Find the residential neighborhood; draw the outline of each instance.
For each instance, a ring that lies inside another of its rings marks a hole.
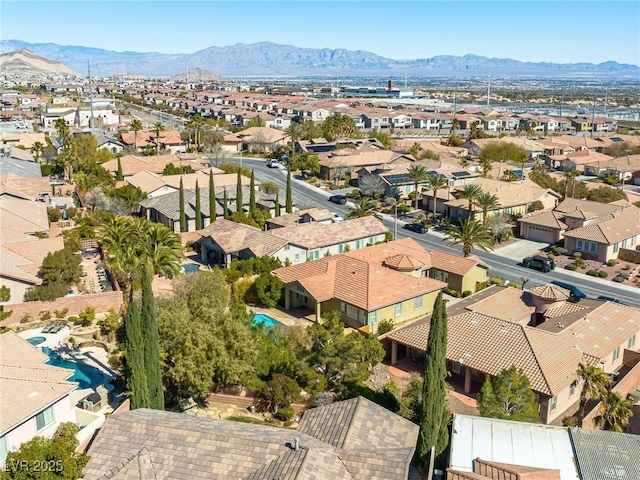
[[[398,87],[392,79],[360,86],[309,79],[199,77],[195,67],[183,77],[23,75],[1,75],[0,172],[0,478],[41,478],[42,468],[72,479],[403,479],[476,480],[640,478],[640,122],[625,120],[612,108],[585,112],[578,93],[532,82],[532,94],[512,102],[508,82],[494,78],[503,90],[460,86]],[[568,95],[565,113],[541,97]]]

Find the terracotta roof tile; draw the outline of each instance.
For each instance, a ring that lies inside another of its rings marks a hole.
[[[557,300],[567,300],[570,296],[571,292],[567,289],[551,284],[532,286],[529,290],[531,294],[542,299]]]
[[[444,271],[463,276],[467,274],[471,269],[477,266],[488,268],[488,266],[477,257],[473,256],[465,257],[441,251],[433,250],[431,253],[433,268]]]

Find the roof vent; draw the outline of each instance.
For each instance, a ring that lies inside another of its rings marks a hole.
[[[299,444],[300,438],[296,436],[295,438],[294,436],[294,440],[293,447],[294,451],[297,451],[299,448]]]
[[[556,327],[559,328],[564,328],[565,326],[565,324],[561,322],[557,322]]]

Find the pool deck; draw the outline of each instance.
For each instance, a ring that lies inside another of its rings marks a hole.
[[[287,311],[280,308],[263,308],[255,306],[249,306],[249,310],[257,314],[264,314],[285,325],[291,327],[300,327],[307,328],[315,321],[315,315],[313,315],[309,309],[295,309]]]

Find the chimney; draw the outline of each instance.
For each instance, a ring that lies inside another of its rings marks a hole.
[[[300,438],[296,436],[295,438],[294,436],[294,442],[293,447],[294,451],[298,451],[299,447],[299,442]]]

